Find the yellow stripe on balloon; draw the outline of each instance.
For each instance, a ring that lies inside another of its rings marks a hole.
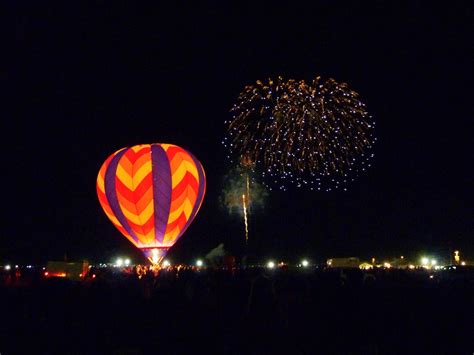
[[[193,209],[193,205],[189,199],[186,199],[185,204],[184,202],[183,210],[185,214],[187,220],[190,217]]]
[[[168,244],[173,242],[179,234],[180,230],[179,226],[177,226],[172,230],[165,234],[163,241],[163,245],[168,245]]]
[[[178,207],[169,214],[168,223],[169,224],[173,223],[174,221],[180,217],[183,211],[184,202],[182,205]]]
[[[150,232],[146,234],[145,239],[146,237],[146,241],[145,244],[147,245],[151,245],[155,244],[155,228],[153,227],[150,231]]]
[[[189,162],[185,161],[183,161],[173,174],[172,177],[172,188],[175,188],[182,180],[188,171],[189,172],[198,180],[198,174],[197,170],[195,166]]]
[[[134,190],[141,182],[152,170],[152,164],[151,160],[149,160],[141,166],[137,172],[134,172],[133,179],[133,184]]]
[[[115,225],[121,226],[120,222],[118,220],[115,216],[116,215],[114,215],[110,213],[106,210],[104,208],[104,211],[108,217],[112,222]]]
[[[101,192],[105,193],[105,184],[104,179],[101,173],[100,172],[97,178],[97,187],[99,188]]]
[[[190,200],[186,198],[182,204],[177,208],[169,215],[168,224],[170,224],[176,221],[182,214],[184,212],[186,219],[189,219],[193,209],[193,205]]]
[[[160,145],[165,151],[165,152],[171,147],[175,147],[175,145],[169,144],[160,144]]]
[[[127,219],[133,223],[139,225],[141,225],[151,217],[154,211],[154,207],[153,200],[152,200],[139,216],[136,212],[137,211],[130,211],[126,208],[122,208],[124,214]],[[121,203],[121,207],[123,206]]]
[[[116,177],[128,188],[133,191],[132,187],[133,185],[132,177],[131,176],[121,165],[122,164],[118,164],[116,173]]]
[[[136,153],[143,149],[144,148],[150,147],[150,145],[148,144],[140,144],[142,145],[137,145],[130,148]]]

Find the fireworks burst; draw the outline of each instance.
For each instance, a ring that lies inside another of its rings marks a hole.
[[[345,185],[354,179],[359,171],[364,171],[370,166],[371,150],[375,142],[374,133],[375,124],[366,110],[365,104],[360,101],[357,93],[353,91],[344,83],[339,83],[332,79],[324,81],[318,76],[310,84],[302,80],[285,80],[280,77],[275,81],[269,78],[268,82],[257,81],[256,85],[246,86],[231,110],[234,119],[226,122],[228,133],[223,142],[230,152],[230,157],[235,156],[239,157],[241,165],[251,165],[253,169],[260,170],[267,187],[276,186],[285,191],[288,185],[308,186],[312,189],[345,189]]]

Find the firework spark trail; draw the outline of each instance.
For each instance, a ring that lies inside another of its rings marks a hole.
[[[244,215],[245,231],[245,239],[247,245],[248,243],[248,227],[247,210],[246,195],[244,194],[242,194],[242,202]]]
[[[260,168],[263,177],[270,183],[265,185],[280,185],[281,190],[291,184],[300,186],[307,185],[320,189],[323,181],[336,189],[345,185],[360,171],[365,171],[370,165],[369,159],[374,156],[369,152],[375,143],[374,124],[363,103],[358,99],[358,94],[350,89],[347,84],[336,82],[333,78],[323,81],[319,76],[310,83],[304,81],[286,80],[280,77],[275,81],[269,78],[268,82],[257,81],[255,85],[245,87],[232,109],[233,119],[227,123],[228,135],[223,142],[232,155],[240,157],[240,160]]]
[[[248,213],[250,216],[250,207],[251,203],[250,196],[250,180],[248,172],[246,175],[246,189],[248,205]]]
[[[238,166],[230,170],[228,174],[224,178],[224,186],[221,193],[220,200],[221,206],[227,210],[229,214],[235,214],[242,218],[245,226],[245,239],[247,245],[250,232],[249,230],[251,213],[256,213],[264,209],[265,201],[268,195],[267,191],[263,186],[253,179],[251,165],[249,161],[243,161],[242,166]]]

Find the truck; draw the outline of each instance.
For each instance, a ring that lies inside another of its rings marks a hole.
[[[333,268],[359,268],[359,267],[361,263],[358,257],[345,257],[343,258],[335,258],[327,259],[327,266]]]
[[[86,277],[89,270],[89,264],[87,261],[77,262],[50,261],[49,261],[48,260],[44,274],[45,278],[65,278],[73,280],[80,280]]]

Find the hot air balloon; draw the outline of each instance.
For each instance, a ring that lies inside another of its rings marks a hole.
[[[119,231],[131,242],[144,253],[147,258],[155,265],[160,263],[168,251],[184,233],[195,217],[202,203],[205,194],[206,184],[205,172],[200,162],[189,152],[180,147],[170,144],[145,144],[121,149],[109,156],[100,169],[97,179],[97,192],[100,204],[108,217]]]

